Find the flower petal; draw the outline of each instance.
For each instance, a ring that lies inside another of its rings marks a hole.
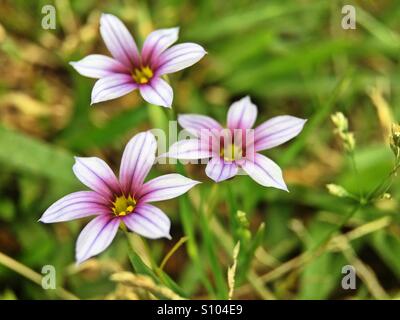
[[[258,183],[264,186],[269,187],[274,187],[286,191],[288,191],[287,187],[283,179],[282,172],[279,166],[274,162],[270,159],[260,154],[256,153],[253,160],[249,160],[245,161],[242,165],[242,169],[254,180]]]
[[[150,202],[166,200],[174,198],[179,196],[185,193],[200,182],[190,179],[179,174],[168,174],[153,179],[145,183],[141,189],[138,197],[139,201],[144,202]]]
[[[157,64],[157,74],[162,75],[176,72],[191,66],[200,60],[206,53],[203,47],[197,44],[193,43],[184,43],[182,44],[175,45],[168,49],[163,52],[159,57]]]
[[[78,238],[76,245],[76,259],[78,264],[79,264],[91,257],[100,253],[106,249],[110,245],[116,234],[121,220],[110,215],[102,215],[95,218],[85,226],[85,227],[81,232]]]
[[[250,97],[246,96],[240,100],[233,103],[230,107],[227,118],[227,124],[228,128],[233,129],[250,129],[254,124],[256,120],[257,116],[257,107],[251,102]]]
[[[100,32],[105,44],[112,55],[116,59],[122,63],[129,68],[140,65],[140,57],[138,49],[136,44],[133,38],[126,27],[119,18],[111,14],[102,14],[100,21]]]
[[[96,82],[93,88],[91,98],[91,104],[114,99],[125,95],[138,88],[137,84],[134,83],[132,77],[127,74],[113,74],[100,79]]]
[[[128,194],[132,194],[133,197],[138,189],[139,190],[142,185],[144,180],[154,163],[157,144],[155,137],[151,132],[141,132],[133,137],[126,146],[122,157],[119,176],[122,188]]]
[[[111,211],[107,206],[107,201],[97,193],[92,191],[80,191],[69,194],[57,201],[48,208],[43,214],[39,221],[46,223],[50,223],[68,221],[93,215],[107,214]]]
[[[211,157],[212,153],[208,145],[204,143],[202,143],[203,139],[184,139],[186,140],[181,140],[175,143],[170,147],[168,153],[165,155],[170,158],[177,159],[191,160],[192,159],[203,159]]]
[[[225,162],[224,160],[219,157],[213,157],[208,163],[205,171],[208,177],[217,182],[223,181],[233,177],[234,176],[238,173],[238,165],[234,162]]]
[[[224,128],[220,125],[217,121],[210,117],[201,115],[193,114],[187,114],[183,115],[178,115],[178,121],[179,125],[195,136],[200,137],[202,130],[207,130],[212,131],[214,130],[218,132]]]
[[[128,68],[118,61],[112,58],[103,55],[97,54],[86,56],[86,57],[76,62],[69,62],[77,72],[84,76],[97,79],[118,73],[129,73]]]
[[[282,144],[293,138],[299,134],[303,130],[304,125],[307,120],[291,116],[285,115],[283,116],[279,116],[272,118],[258,126],[255,130],[255,150],[258,151],[269,149]]]
[[[175,42],[177,41],[179,32],[179,28],[168,28],[166,29],[162,29],[156,30],[150,33],[146,39],[143,45],[142,54],[143,64],[152,66],[152,62],[157,60],[160,54],[164,51]]]
[[[144,85],[140,85],[140,92],[142,96],[148,103],[165,107],[170,108],[172,104],[173,98],[173,91],[171,87],[167,82],[160,78],[153,78],[149,84]]]
[[[152,239],[156,239],[164,237],[170,239],[171,239],[170,232],[170,228],[171,224],[170,220],[163,211],[156,207],[149,204],[139,204],[135,209],[133,213],[122,218],[128,229],[144,237]]]
[[[78,179],[84,184],[91,189],[106,198],[111,197],[115,193],[120,192],[120,187],[118,181],[110,167],[102,159],[95,157],[75,157],[75,163],[73,167],[73,171]]]

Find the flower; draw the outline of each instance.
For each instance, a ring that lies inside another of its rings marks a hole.
[[[243,171],[258,183],[267,187],[273,187],[287,191],[287,187],[283,179],[280,167],[275,162],[258,152],[278,146],[298,135],[302,130],[306,120],[286,115],[274,117],[251,130],[257,118],[257,108],[251,101],[249,97],[245,97],[230,106],[227,117],[227,128],[225,129],[215,120],[207,116],[193,114],[179,115],[178,121],[181,126],[194,136],[193,138],[179,141],[173,144],[164,156],[177,159],[209,159],[205,172],[216,183],[233,177]]]
[[[160,77],[164,75],[176,72],[192,65],[199,61],[207,53],[200,45],[193,43],[183,43],[169,47],[178,40],[179,28],[158,29],[150,33],[144,42],[143,47],[140,54],[135,41],[124,24],[116,16],[109,14],[102,14],[100,21],[100,32],[105,44],[113,58],[97,54],[90,55],[79,61],[70,63],[81,75],[93,78],[99,79],[95,84],[92,91],[91,104],[113,99],[120,97],[134,90],[138,89],[145,100],[150,103],[170,108],[173,100],[173,91],[169,84]]]
[[[113,240],[121,223],[125,225],[127,229],[147,238],[154,239],[165,237],[170,239],[170,221],[164,212],[149,203],[174,198],[186,192],[199,182],[190,179],[178,174],[169,174],[158,177],[144,183],[145,178],[149,172],[154,162],[157,145],[154,135],[149,132],[142,132],[133,137],[127,144],[122,157],[119,175],[119,180],[114,174],[110,167],[102,160],[96,157],[76,157],[73,171],[78,179],[93,191],[81,191],[72,193],[62,198],[49,207],[44,213],[39,221],[46,223],[62,222],[94,215],[96,216],[91,222],[87,224],[78,237],[76,248],[76,259],[79,263],[105,250]]]

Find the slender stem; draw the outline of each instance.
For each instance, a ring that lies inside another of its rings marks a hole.
[[[160,265],[159,269],[162,270],[172,255],[188,240],[188,237],[187,236],[180,238],[180,239],[173,247],[165,256]]]
[[[355,158],[354,151],[352,151],[348,153],[351,162],[354,173],[355,176],[358,181],[360,177],[359,171],[355,160]],[[359,185],[358,192],[359,190],[359,195],[360,199],[363,199],[363,192],[361,187]]]
[[[380,182],[368,195],[366,199],[366,201],[370,201],[377,197],[378,196],[388,191],[393,181],[393,177],[397,174],[397,172],[400,167],[400,161],[398,160],[397,159],[394,167],[387,177]],[[380,192],[380,188],[381,189],[384,188],[382,192]],[[387,184],[386,186],[384,185]]]
[[[0,264],[10,269],[26,278],[31,281],[42,287],[42,275],[36,272],[28,267],[8,256],[0,252]],[[79,300],[79,298],[73,294],[61,287],[55,289],[56,294],[61,298],[67,300]]]

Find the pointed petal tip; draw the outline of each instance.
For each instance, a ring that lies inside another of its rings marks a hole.
[[[108,17],[113,16],[113,15],[109,13],[103,13],[105,12],[101,13],[100,18],[100,25],[102,21],[102,20]]]
[[[169,234],[164,237],[168,239],[168,240],[172,240],[172,236]]]
[[[201,181],[193,180],[192,181],[193,185],[197,185],[203,183]]]
[[[291,193],[290,192],[286,184],[284,185],[282,185],[280,189],[287,192],[287,193]]]

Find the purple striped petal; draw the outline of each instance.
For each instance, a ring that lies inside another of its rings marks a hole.
[[[227,118],[227,124],[228,128],[233,129],[250,129],[254,124],[256,120],[257,116],[257,107],[253,104],[248,96],[246,96],[240,100],[233,103],[230,107]]]
[[[179,32],[179,28],[170,28],[166,29],[162,29],[156,30],[150,33],[146,39],[143,46],[142,52],[142,56],[143,64],[153,66],[153,62],[156,62],[161,53],[164,51],[175,42],[177,41]]]
[[[81,232],[78,238],[76,245],[76,259],[78,264],[79,264],[93,256],[97,255],[106,249],[110,245],[116,234],[121,220],[110,215],[102,215],[95,218],[85,226],[85,227]]]
[[[125,26],[116,16],[109,14],[102,14],[100,21],[100,32],[105,44],[112,55],[116,59],[129,68],[140,65],[140,57],[138,49],[136,44],[133,38]]]
[[[126,194],[135,195],[136,191],[140,189],[146,176],[154,163],[157,146],[156,140],[153,134],[149,132],[141,132],[133,137],[126,146],[122,157],[119,176],[122,187]]]
[[[193,43],[185,43],[181,44],[175,45],[174,46],[164,51],[160,56],[158,60],[157,67],[157,74],[162,75],[176,72],[191,66],[200,60],[206,53],[203,47],[197,44]]]
[[[249,160],[242,164],[242,169],[254,180],[258,183],[264,186],[269,187],[274,187],[286,191],[288,191],[287,187],[283,179],[282,172],[279,166],[274,162],[270,159],[260,154],[256,153],[253,160]]]
[[[78,192],[72,193],[53,203],[43,214],[39,221],[46,223],[50,223],[68,221],[93,215],[97,215],[110,213],[110,210],[107,206],[107,201],[97,193],[92,191],[82,191]]]
[[[94,54],[85,57],[79,61],[75,62],[70,62],[70,65],[79,73],[84,76],[96,79],[112,75],[116,73],[129,73],[129,69],[118,61],[112,58],[102,55],[98,54]]]
[[[203,159],[211,157],[212,153],[207,143],[202,143],[203,139],[184,139],[186,140],[181,140],[175,143],[170,147],[168,153],[165,155],[170,158],[177,159],[191,160],[192,159]]]
[[[285,115],[283,116],[279,116],[272,118],[258,126],[255,130],[255,150],[258,151],[269,149],[282,144],[293,138],[299,134],[303,130],[304,125],[307,120],[291,116]]]
[[[120,187],[118,181],[110,167],[101,159],[96,157],[75,157],[75,163],[73,167],[73,171],[78,179],[84,184],[91,189],[95,191],[104,197],[108,199],[115,193],[120,192]]]
[[[219,157],[213,157],[208,163],[205,171],[208,177],[212,179],[213,181],[218,182],[226,180],[233,177],[234,176],[238,173],[238,165],[234,162],[225,162],[224,160]]]
[[[129,93],[139,87],[135,84],[131,76],[127,74],[114,74],[103,78],[99,79],[95,84],[92,91],[91,100],[91,104],[114,99],[118,98]]]
[[[185,193],[200,182],[190,179],[179,174],[168,174],[153,179],[145,183],[141,189],[138,199],[142,202],[150,202],[166,200],[174,198],[179,196]]]
[[[184,115],[178,115],[178,122],[180,125],[182,127],[192,134],[197,137],[201,137],[201,131],[204,130],[220,132],[223,128],[217,121],[210,117],[201,115],[193,114],[186,114]]]
[[[163,211],[156,207],[148,204],[139,204],[135,209],[133,213],[127,216],[123,217],[123,220],[126,225],[128,229],[140,235],[151,239],[166,238],[171,239],[170,232],[170,228],[171,224],[170,220]]]
[[[150,83],[145,85],[140,85],[140,92],[142,96],[148,103],[165,107],[170,108],[172,104],[173,98],[173,91],[171,87],[167,82],[160,78],[157,77],[152,79]]]

